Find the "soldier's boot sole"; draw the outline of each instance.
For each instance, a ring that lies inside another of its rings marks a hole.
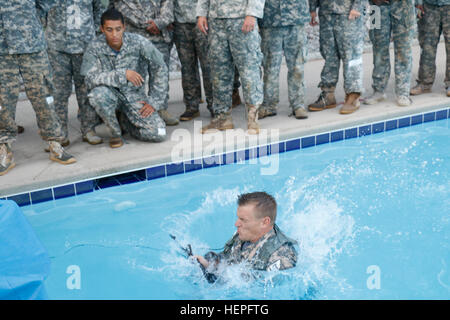
[[[50,160],[51,160],[58,163],[65,165],[71,164],[76,162],[76,159],[74,158],[73,157],[66,160],[62,160],[56,157],[52,154],[50,154]]]
[[[109,142],[110,147],[113,148],[119,148],[123,146],[123,144],[124,144],[122,139],[120,138],[111,138]]]
[[[308,110],[311,111],[322,111],[326,109],[331,109],[336,107],[338,105],[336,104],[330,104],[332,105],[327,105],[323,107],[315,107],[310,105],[309,107],[308,105]]]
[[[2,172],[0,172],[0,176],[2,176],[6,174],[16,166],[15,162],[11,162],[11,164],[9,165],[7,169]]]
[[[91,145],[97,145],[103,143],[103,140],[97,140],[93,141],[88,139],[89,138],[83,137],[82,140],[84,142],[86,142],[90,144]]]

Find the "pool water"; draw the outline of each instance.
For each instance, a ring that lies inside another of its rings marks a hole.
[[[21,208],[52,257],[52,271],[46,282],[49,297],[55,299],[450,299],[450,123],[448,119],[358,138],[270,156],[279,158],[278,174],[260,175],[261,163],[232,164],[154,180],[100,190],[92,193]],[[244,265],[234,266],[226,270],[221,282],[211,285],[204,280],[198,266],[183,257],[176,242],[168,234],[174,234],[180,243],[192,245],[194,253],[203,254],[212,249],[220,250],[235,231],[236,199],[240,193],[260,190],[273,194],[278,202],[277,224],[289,235],[299,241],[299,260],[296,268],[278,274],[266,273],[256,275],[257,279],[250,282]]]

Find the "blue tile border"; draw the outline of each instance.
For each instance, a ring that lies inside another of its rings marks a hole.
[[[83,181],[65,185],[8,196],[1,196],[1,200],[13,200],[20,206],[25,206],[53,200],[76,196],[115,186],[158,179],[173,175],[182,174],[198,170],[241,162],[269,155],[282,153],[293,150],[299,150],[323,144],[351,139],[384,132],[396,129],[444,119],[450,118],[450,104],[441,110],[397,118],[365,125],[361,125],[349,128],[278,142],[272,144],[252,147],[248,149],[235,151],[176,163],[168,163],[120,174]]]

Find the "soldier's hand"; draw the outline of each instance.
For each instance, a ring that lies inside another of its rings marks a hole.
[[[144,82],[144,80],[142,76],[138,73],[132,70],[126,70],[126,79],[132,83],[137,87],[141,86]]]
[[[349,16],[349,20],[354,20],[360,17],[360,15],[361,15],[359,11],[352,9],[350,12]]]
[[[154,35],[159,35],[161,33],[155,22],[152,20],[150,20],[146,22],[149,25],[146,29],[148,32]]]
[[[197,26],[200,31],[206,35],[208,34],[208,25],[207,18],[205,17],[199,16],[197,22]]]
[[[242,30],[245,34],[246,33],[253,31],[255,27],[256,22],[256,18],[252,16],[246,16],[244,20],[243,27],[242,25]]]
[[[424,13],[424,6],[422,5],[417,5],[416,8],[418,9],[417,14],[417,16],[420,20],[423,17]]]
[[[144,101],[139,101],[139,103],[143,104],[143,106],[140,110],[140,115],[144,118],[145,118],[151,115],[155,110],[151,105]]]
[[[196,255],[192,256],[202,265],[206,268],[209,266],[209,262],[202,256]]]
[[[317,14],[314,10],[313,12],[310,12],[311,18],[310,24],[311,26],[315,26],[319,24],[317,20]]]

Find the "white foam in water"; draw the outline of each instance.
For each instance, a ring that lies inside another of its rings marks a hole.
[[[122,201],[114,206],[114,211],[119,212],[134,208],[136,207],[136,203],[132,201]]]

